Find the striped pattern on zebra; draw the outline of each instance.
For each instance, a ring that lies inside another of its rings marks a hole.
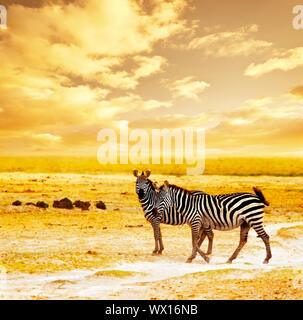
[[[196,257],[197,251],[199,252],[199,228],[206,223],[213,229],[220,230],[230,230],[240,226],[240,241],[238,246],[228,261],[230,263],[236,258],[243,247],[246,244],[249,230],[253,228],[265,244],[266,252],[266,257],[263,263],[267,263],[272,256],[270,246],[269,237],[263,226],[264,206],[269,205],[260,189],[253,187],[255,194],[249,193],[238,193],[218,195],[200,194],[193,194],[189,191],[176,185],[170,185],[166,180],[163,186],[159,187],[156,203],[158,214],[163,215],[166,210],[173,205],[179,212],[183,214],[186,220],[193,225],[193,249],[192,254],[188,259],[189,262]]]
[[[153,228],[155,243],[155,248],[152,253],[154,255],[160,255],[164,249],[164,247],[160,227],[160,223],[163,223],[171,225],[182,225],[187,223],[183,215],[178,212],[175,207],[171,206],[165,210],[164,210],[162,216],[158,215],[156,208],[155,210],[157,191],[155,190],[156,184],[152,182],[149,178],[151,171],[147,170],[144,174],[144,170],[141,174],[138,174],[138,170],[133,170],[133,175],[137,178],[136,183],[136,191],[141,205],[143,209],[146,220],[150,222]],[[206,229],[208,230],[201,229],[201,234],[203,235],[203,239],[207,236],[209,241],[207,254],[210,254],[212,250],[212,244],[213,234],[210,228]],[[200,194],[203,192],[197,191],[192,191],[193,194]]]

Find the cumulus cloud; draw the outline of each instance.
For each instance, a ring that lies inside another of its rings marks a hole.
[[[258,31],[258,26],[254,24],[241,27],[233,31],[228,31],[213,33],[202,37],[194,38],[188,45],[188,49],[202,49],[205,54],[209,56],[218,56],[222,57],[229,56],[237,56],[242,55],[246,56],[250,54],[258,52],[262,52],[266,49],[272,46],[271,42],[260,40],[256,40],[251,36]]]
[[[185,2],[178,0],[167,3],[156,1],[151,14],[144,14],[136,2],[124,0],[102,1],[91,0],[74,2],[64,6],[65,2],[60,2],[61,6],[51,6],[55,2],[49,1],[47,5],[41,6],[34,10],[30,7],[19,5],[10,7],[9,32],[0,42],[0,59],[5,62],[6,67],[0,79],[10,77],[12,81],[18,80],[19,76],[11,70],[21,70],[27,83],[34,78],[38,81],[58,72],[62,74],[73,74],[89,83],[98,82],[100,86],[104,85],[116,88],[133,89],[138,85],[138,79],[159,71],[166,59],[160,56],[148,57],[140,54],[152,51],[153,43],[179,32],[183,32],[184,21],[179,19],[180,13],[185,6]],[[136,70],[130,70],[124,63],[132,54],[139,65]],[[35,2],[31,5],[35,7]]]
[[[144,118],[133,121],[129,124],[131,128],[143,128],[149,130],[156,128],[162,128],[175,129],[189,127],[193,127],[206,129],[206,135],[207,147],[216,148],[220,153],[237,151],[256,156],[257,149],[263,154],[268,154],[273,151],[279,153],[279,148],[287,148],[294,151],[298,149],[302,145],[303,131],[303,106],[299,108],[297,104],[289,104],[287,100],[279,99],[275,99],[268,96],[245,100],[241,106],[235,108],[227,112],[219,112],[213,111],[195,114],[190,116],[185,114],[170,114],[163,117],[157,117],[153,119]]]
[[[24,2],[12,1],[21,5],[11,5],[9,9],[9,32],[1,36],[0,47],[0,60],[5,62],[5,72],[1,72],[2,78],[12,77],[11,81],[19,77],[12,71],[19,71],[29,78],[45,78],[58,72],[85,77],[87,81],[98,81],[101,86],[103,82],[109,85],[128,88],[134,88],[136,84],[136,77],[146,76],[158,71],[164,61],[163,57],[155,56],[150,58],[137,56],[151,51],[154,44],[159,40],[167,38],[176,33],[182,32],[185,21],[178,19],[186,4],[185,1],[176,0],[166,3],[156,0],[150,14],[146,14],[135,1],[120,0],[106,1],[89,0],[72,2],[58,1],[49,1],[40,6],[38,2],[33,1],[24,6]],[[136,60],[140,65],[134,76],[125,69],[116,71],[113,69],[123,64],[126,58],[132,55],[136,55]],[[51,4],[61,4],[55,6]]]
[[[228,85],[222,86],[222,74],[230,70],[229,60],[220,59],[219,65],[217,57],[233,56],[239,59],[239,65],[248,60],[247,56],[259,52],[273,54],[272,58],[262,63],[252,64],[246,70],[247,75],[254,76],[278,69],[291,70],[303,64],[301,47],[270,53],[271,42],[258,39],[260,28],[256,25],[249,25],[234,29],[220,25],[201,27],[203,2],[195,2],[196,12],[190,1],[182,0],[163,1],[159,0],[144,1],[128,0],[52,0],[40,1],[2,0],[2,4],[8,7],[8,28],[0,31],[0,142],[1,150],[17,151],[50,150],[54,152],[68,152],[72,150],[95,150],[97,133],[102,128],[116,127],[120,119],[129,121],[131,127],[155,128],[208,127],[208,140],[220,149],[247,141],[257,141],[261,138],[275,143],[281,129],[286,140],[288,129],[293,141],[298,141],[297,135],[302,138],[300,129],[302,109],[302,88],[298,86],[290,89],[283,102],[266,95],[267,82],[261,89],[259,83],[248,89],[241,86],[243,78],[250,82],[236,66],[230,84],[239,87],[241,91],[258,92],[259,98],[247,99],[238,107],[238,95]],[[235,102],[235,108],[227,113],[221,103],[223,96],[229,97],[227,103],[230,107]],[[211,85],[201,79],[210,79],[213,90],[206,90]],[[208,57],[207,62],[201,60],[201,53]],[[198,32],[209,33],[198,38]],[[183,107],[184,99],[191,99]],[[208,97],[201,99],[206,92]],[[273,87],[269,84],[271,95]]]
[[[186,77],[184,78],[173,82],[170,88],[175,98],[176,97],[184,97],[190,99],[199,100],[199,96],[206,88],[210,86],[211,85],[204,81],[193,80],[195,79],[192,77]]]
[[[274,54],[276,55],[263,63],[257,64],[253,63],[248,66],[245,71],[245,75],[255,77],[271,72],[275,70],[279,70],[286,71],[294,69],[298,67],[303,66],[303,47],[299,47],[287,50]]]
[[[164,57],[158,56],[149,57],[141,56],[136,56],[134,59],[139,65],[137,69],[134,70],[134,78],[137,79],[146,77],[158,72],[161,71],[162,66],[166,63],[166,59]]]
[[[73,1],[65,0],[29,1],[9,0],[5,3],[9,11],[8,29],[0,33],[0,59],[1,63],[0,84],[1,105],[0,110],[0,140],[6,141],[6,147],[12,140],[19,150],[23,142],[30,150],[48,142],[54,145],[72,145],[91,143],[95,143],[98,129],[103,126],[110,127],[118,116],[135,110],[148,112],[160,108],[168,108],[172,106],[172,102],[154,98],[143,98],[134,92],[141,80],[162,71],[167,62],[164,57],[152,54],[154,45],[159,41],[183,32],[187,22],[180,17],[187,5],[186,0],[175,0],[168,2],[153,0],[147,9],[141,2],[129,0],[115,0],[111,1],[101,0]]]

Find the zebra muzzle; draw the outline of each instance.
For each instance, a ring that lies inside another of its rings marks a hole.
[[[144,197],[144,191],[141,189],[140,188],[138,195],[140,200],[141,199]]]

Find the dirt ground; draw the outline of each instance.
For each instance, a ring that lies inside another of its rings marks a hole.
[[[215,231],[214,248],[209,265],[199,257],[190,264],[184,263],[191,252],[191,239],[189,226],[161,226],[165,249],[162,256],[151,256],[154,245],[152,228],[145,220],[135,192],[135,178],[131,175],[34,174],[25,173],[0,173],[0,298],[5,299],[226,299],[303,299],[303,177],[288,177],[186,176],[150,176],[161,184],[165,179],[189,189],[202,190],[212,194],[251,191],[253,186],[260,186],[271,205],[266,211],[264,220],[266,232],[270,235],[273,257],[268,265],[261,264],[266,254],[264,246],[253,230],[249,233],[248,243],[233,264],[225,263],[239,242],[239,229],[223,232]],[[75,200],[91,201],[90,211],[58,209],[52,207],[52,202],[65,197]],[[35,202],[43,200],[51,206],[47,210],[25,205],[26,202]],[[94,204],[101,199],[107,206],[106,210],[97,209]],[[21,200],[22,206],[12,206],[15,200]],[[205,250],[207,242],[202,246]]]

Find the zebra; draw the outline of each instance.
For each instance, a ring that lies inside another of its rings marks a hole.
[[[185,219],[192,225],[192,230],[193,248],[192,253],[188,260],[190,263],[196,256],[198,250],[199,254],[199,229],[204,223],[209,224],[210,228],[223,231],[233,229],[240,226],[240,240],[238,246],[226,263],[231,263],[236,258],[247,241],[249,231],[252,227],[265,244],[266,256],[263,263],[267,264],[272,256],[269,239],[268,235],[264,229],[263,224],[264,209],[265,205],[269,206],[269,202],[265,198],[261,190],[253,186],[255,194],[249,193],[238,193],[217,195],[201,194],[193,194],[189,191],[176,185],[170,185],[166,180],[163,185],[157,190],[156,208],[160,217],[170,206],[175,206],[178,211],[183,214]]]
[[[163,223],[171,225],[182,225],[186,223],[184,216],[178,212],[175,208],[170,206],[166,211],[165,209],[160,217],[155,207],[158,186],[149,179],[151,172],[150,170],[143,171],[140,176],[140,174],[138,174],[138,170],[134,169],[133,172],[134,176],[137,178],[136,183],[136,192],[138,196],[141,205],[143,209],[146,220],[150,222],[152,226],[154,234],[155,244],[155,248],[152,253],[152,255],[161,255],[164,248],[160,227],[160,223]],[[213,231],[209,228],[204,229],[202,228],[200,232],[200,239],[202,239],[201,244],[207,235],[208,239],[208,249],[206,255],[211,254],[212,250],[213,236]],[[203,192],[197,191],[193,191],[192,190],[193,194],[199,194]]]

